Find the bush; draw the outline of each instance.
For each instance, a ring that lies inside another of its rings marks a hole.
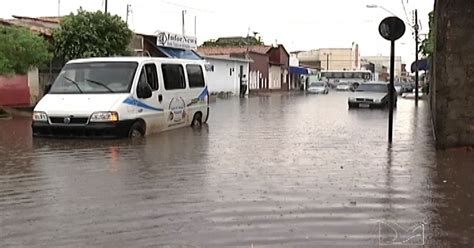
[[[62,21],[59,29],[55,30],[53,36],[56,49],[56,54],[66,60],[91,57],[104,57],[122,55],[130,55],[131,53],[128,49],[133,34],[124,21],[119,16],[99,11],[95,12],[90,12],[79,9],[77,14],[71,14],[65,17]]]
[[[25,28],[6,26],[0,26],[0,75],[5,74],[24,74],[32,68],[37,67],[47,62],[51,58],[51,54],[48,51],[48,43],[40,36]]]

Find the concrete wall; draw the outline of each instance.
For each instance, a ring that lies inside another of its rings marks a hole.
[[[269,85],[269,89],[276,90],[288,90],[289,88],[288,82],[287,82],[289,78],[288,74],[288,70],[280,66],[276,66],[272,65],[270,68]],[[282,81],[282,77],[283,75],[283,79]]]
[[[206,61],[214,66],[214,71],[207,71],[208,85],[209,90],[211,93],[216,92],[231,92],[236,95],[238,95],[240,91],[240,66],[243,66],[243,73],[249,77],[249,62],[234,61],[217,59],[206,58]]]
[[[0,105],[5,106],[13,106],[22,107],[33,106],[39,101],[42,94],[42,90],[40,89],[39,82],[38,69],[32,69],[25,75],[0,75]]]
[[[437,0],[435,8],[436,32],[436,38],[435,53],[433,67],[434,76],[431,88],[432,98],[431,102],[438,148],[445,148],[463,146],[474,146],[474,31],[474,5],[472,0],[459,0],[453,1]]]

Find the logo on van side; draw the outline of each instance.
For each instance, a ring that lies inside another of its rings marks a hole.
[[[185,119],[186,115],[186,113],[185,109],[186,105],[184,99],[180,97],[178,98],[172,98],[169,105],[170,113],[168,119],[171,122],[181,122]]]

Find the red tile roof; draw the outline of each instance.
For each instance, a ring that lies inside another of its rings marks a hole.
[[[199,47],[197,52],[203,55],[223,55],[238,54],[242,54],[248,52],[250,52],[262,54],[267,54],[270,50],[273,47],[269,46],[265,46],[264,45],[260,46],[236,46],[214,47]]]
[[[37,32],[43,35],[48,36],[52,36],[52,30],[59,27],[59,24],[61,17],[31,17],[17,16],[13,15],[14,19],[0,19],[0,23],[5,25],[9,25],[23,27],[27,28],[34,32]]]

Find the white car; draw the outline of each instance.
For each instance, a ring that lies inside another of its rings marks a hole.
[[[377,107],[385,107],[389,106],[389,84],[384,82],[372,82],[370,83],[363,83],[358,86],[354,91],[354,93],[349,96],[348,101],[349,108],[366,107],[366,108]],[[397,104],[397,94],[394,90],[394,108]]]
[[[327,83],[322,81],[320,82],[314,82],[310,83],[307,91],[310,93],[319,94],[328,94],[329,91],[329,87]]]

